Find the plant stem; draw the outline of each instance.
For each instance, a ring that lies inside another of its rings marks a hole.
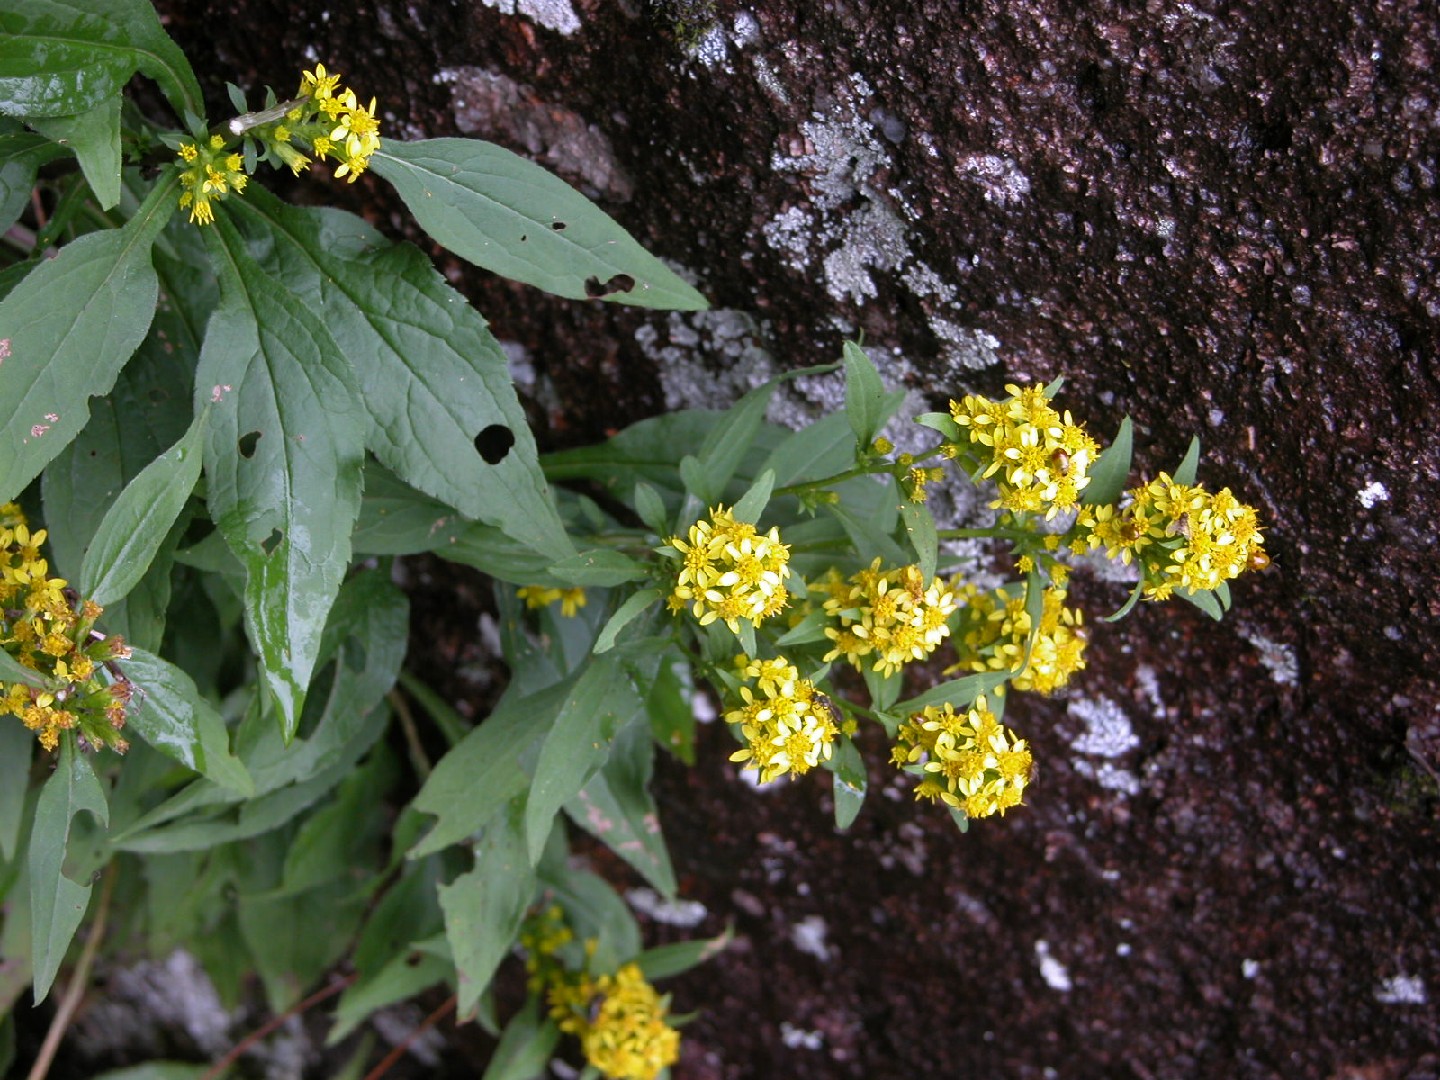
[[[317,1004],[339,993],[357,980],[359,974],[351,974],[344,977],[289,1008],[243,1038],[201,1076],[200,1080],[216,1080],[251,1046],[275,1030],[292,1016],[302,1013]]]

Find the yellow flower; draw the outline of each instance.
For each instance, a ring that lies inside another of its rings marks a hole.
[[[582,1009],[565,1008],[559,1025],[562,1030],[577,1035],[588,1063],[612,1080],[653,1080],[662,1070],[679,1060],[680,1033],[668,1024],[669,997],[658,994],[645,978],[638,964],[623,965],[613,976],[607,975],[581,985],[591,992]],[[556,995],[552,990],[552,1013]]]
[[[721,619],[737,634],[741,617],[757,625],[783,610],[790,598],[783,581],[789,576],[789,548],[781,542],[777,528],[761,535],[750,523],[736,521],[732,512],[719,505],[710,512],[710,519],[697,522],[688,529],[688,539],[669,537],[667,547],[679,555],[682,563],[671,596],[671,609],[678,610],[686,604],[702,627]]]
[[[998,721],[982,694],[965,713],[958,713],[949,705],[927,707],[899,726],[892,762],[917,766],[922,777],[915,797],[941,801],[964,812],[968,817],[986,817],[1020,804],[1031,774],[1032,758],[1028,745]]]
[[[948,620],[959,604],[954,591],[937,576],[926,586],[916,565],[880,572],[881,559],[876,558],[869,567],[844,580],[833,569],[815,590],[826,595],[823,609],[839,623],[824,630],[834,645],[824,659],[828,662],[842,656],[860,669],[862,659],[870,657],[872,669],[888,676],[905,664],[926,658],[949,634]]]
[[[537,586],[525,586],[517,590],[517,596],[525,602],[528,609],[535,610],[560,602],[562,615],[566,617],[573,617],[580,607],[584,607],[587,602],[585,591],[582,587],[560,589]]]
[[[731,755],[731,760],[756,773],[761,782],[770,782],[786,775],[801,776],[831,757],[834,740],[839,733],[828,698],[815,690],[811,682],[800,678],[800,671],[783,658],[749,661],[743,668],[743,674],[755,683],[754,689],[747,685],[740,688],[741,705],[726,712],[725,720],[737,729],[745,747]]]

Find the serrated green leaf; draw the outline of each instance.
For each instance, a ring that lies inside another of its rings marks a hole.
[[[74,152],[82,172],[102,210],[109,210],[119,203],[121,188],[120,96],[111,96],[104,99],[91,108],[72,116],[60,116],[31,120],[34,129],[57,144]]]
[[[635,869],[664,896],[673,897],[678,889],[660,827],[656,805],[648,789],[652,772],[654,744],[646,721],[626,723],[617,735],[608,761],[563,808],[572,820],[600,840]]]
[[[868,777],[863,759],[849,737],[837,740],[832,759],[834,812],[837,830],[844,832],[853,824],[864,802],[868,788]]]
[[[1131,467],[1133,436],[1132,420],[1127,416],[1122,421],[1111,445],[1102,452],[1089,470],[1091,481],[1082,493],[1081,502],[1088,505],[1107,505],[1116,503],[1124,491]]]
[[[145,336],[155,308],[159,284],[149,256],[155,239],[176,205],[172,183],[159,183],[125,228],[88,234],[66,246],[55,258],[36,267],[0,304],[0,322],[7,348],[0,391],[0,500],[12,499],[78,434],[89,416],[88,398],[109,392],[119,372]]]
[[[37,1004],[47,996],[69,945],[84,916],[91,893],[91,884],[78,884],[62,872],[73,819],[82,811],[91,814],[103,826],[108,824],[108,808],[103,790],[93,771],[89,758],[76,750],[73,736],[62,736],[56,770],[41,790],[30,840],[28,861],[34,970],[34,1000]]]
[[[35,740],[34,734],[18,723],[0,723],[0,863],[15,859],[18,851],[30,768]]]
[[[526,850],[524,799],[517,799],[489,825],[475,851],[474,868],[439,890],[439,900],[458,977],[457,1016],[469,1015],[513,944],[535,891],[536,876]]]
[[[617,635],[637,617],[662,598],[663,594],[657,589],[644,589],[628,597],[606,623],[595,641],[594,650],[597,654],[606,652],[613,648]]]
[[[139,59],[122,28],[98,14],[88,14],[74,5],[48,0],[28,0],[0,8],[0,114],[25,118],[65,116],[84,112],[110,97],[117,97],[126,82],[139,67]]]
[[[641,704],[627,675],[609,653],[588,663],[555,715],[554,723],[545,735],[535,766],[525,811],[526,836],[532,864],[538,860],[557,814],[581,789],[608,755],[610,742],[619,725],[640,710]]]
[[[435,139],[412,142],[388,140],[372,159],[372,169],[393,185],[427,233],[458,255],[486,269],[572,299],[599,298],[643,307],[700,311],[709,306],[701,295],[643,249],[618,223],[554,175],[531,162],[493,144],[471,139]]]
[[[201,443],[209,407],[199,413],[188,431],[176,444],[150,464],[127,486],[105,516],[85,556],[80,575],[81,593],[105,607],[126,596],[145,574],[178,517],[198,479],[202,463]]]
[[[1192,438],[1185,455],[1172,476],[1176,484],[1189,485],[1195,484],[1198,465],[1201,450],[1199,436]]]
[[[0,230],[8,230],[28,206],[39,168],[48,162],[63,155],[65,150],[47,139],[28,131],[0,133]]]
[[[124,674],[135,685],[138,708],[133,709],[127,726],[154,748],[223,787],[243,795],[253,795],[256,787],[243,764],[231,754],[227,729],[221,716],[199,693],[190,677],[178,667],[142,649],[133,648],[131,657],[122,663]]]
[[[556,512],[538,462],[534,441],[513,387],[506,358],[480,314],[436,272],[427,258],[411,245],[390,245],[351,215],[289,207],[258,188],[235,206],[234,214],[270,271],[321,310],[340,350],[354,365],[367,416],[366,444],[400,479],[454,507],[467,517],[491,523],[551,559],[562,559],[574,551]],[[491,464],[477,447],[477,439],[493,437],[511,444],[499,460]]]
[[[324,324],[302,301],[274,281],[249,256],[239,234],[222,212],[206,234],[221,283],[222,299],[208,326],[196,376],[196,409],[213,404],[204,453],[209,509],[230,547],[246,566],[246,624],[287,740],[295,734],[327,616],[350,560],[352,527],[359,513],[364,424],[354,374]]]

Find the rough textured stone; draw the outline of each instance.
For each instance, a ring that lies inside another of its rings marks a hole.
[[[1016,379],[1067,376],[1065,403],[1103,432],[1132,414],[1145,469],[1173,467],[1193,432],[1206,444],[1202,480],[1232,487],[1267,517],[1274,569],[1235,587],[1237,610],[1219,627],[1181,606],[1152,607],[1093,636],[1093,661],[1068,701],[1017,701],[1010,712],[1043,763],[1030,808],[961,836],[901,795],[876,797],[848,837],[827,828],[819,784],[759,795],[733,781],[716,731],[698,770],[664,769],[659,780],[690,892],[709,906],[711,930],[735,917],[741,946],[676,989],[678,1007],[704,1009],[688,1036],[683,1077],[1099,1076],[1424,1077],[1440,1071],[1436,772],[1440,599],[1431,568],[1440,448],[1429,427],[1437,408],[1437,173],[1440,169],[1440,20],[1423,0],[1304,4],[1023,0],[657,0],[337,5],[165,0],[169,22],[222,103],[221,80],[289,87],[300,65],[319,58],[383,104],[388,133],[410,137],[475,133],[539,155],[590,138],[619,189],[572,155],[550,157],[658,253],[692,273],[722,313],[685,318],[549,300],[446,260],[443,264],[556,392],[540,437],[582,442],[664,406],[661,362],[703,374],[762,357],[779,370],[835,359],[843,336],[864,333],[931,400]],[[514,90],[519,116],[472,108],[443,73],[461,70]],[[378,182],[339,192],[381,224],[406,233],[403,213]],[[1096,615],[1119,603],[1120,585],[1082,580],[1076,589]],[[823,918],[826,960],[795,946],[794,927]]]

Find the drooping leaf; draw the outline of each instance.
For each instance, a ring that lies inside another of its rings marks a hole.
[[[12,722],[0,722],[0,863],[14,859],[18,853],[29,773],[35,739],[34,735],[20,724]]]
[[[150,255],[152,244],[176,205],[172,183],[160,183],[125,228],[88,234],[66,246],[55,258],[36,267],[0,304],[0,340],[5,343],[0,403],[0,500],[12,499],[83,429],[89,414],[88,398],[109,392],[119,372],[146,334],[155,308],[158,286]]]
[[[80,576],[81,593],[104,607],[126,596],[148,569],[198,480],[202,466],[201,440],[209,410],[202,410],[182,439],[149,465],[128,485],[108,511],[86,553]]]
[[[289,207],[258,189],[236,204],[235,216],[265,256],[264,265],[327,316],[327,323],[342,353],[352,361],[366,410],[367,445],[398,477],[474,519],[490,523],[554,560],[573,553],[539,468],[534,441],[513,388],[505,357],[480,314],[447,284],[414,246],[388,244],[351,215]]]
[[[471,139],[437,139],[409,142],[388,139],[371,161],[374,171],[392,184],[426,232],[463,258],[502,275],[574,299],[596,298],[654,308],[703,311],[706,299],[643,249],[618,223],[554,175],[531,162],[493,144]]]
[[[245,619],[266,684],[278,706],[286,738],[294,737],[328,613],[350,561],[350,535],[359,510],[364,424],[354,374],[323,322],[299,299],[268,276],[248,255],[242,238],[222,212],[206,234],[221,282],[222,300],[209,322],[196,376],[196,409],[213,406],[204,452],[208,502],[216,524],[246,568]]]
[[[120,96],[108,96],[91,108],[72,116],[60,116],[33,120],[32,125],[40,134],[75,153],[84,176],[102,210],[109,210],[119,202],[121,186]]]
[[[102,826],[108,824],[108,808],[103,790],[86,755],[76,750],[73,737],[62,737],[57,768],[42,789],[36,809],[28,856],[34,972],[34,999],[37,1004],[47,996],[70,943],[88,907],[92,885],[76,883],[62,871],[73,819],[80,811],[93,815]]]
[[[834,748],[832,761],[834,810],[836,828],[842,832],[848,829],[857,816],[864,802],[868,788],[868,779],[864,762],[850,738],[840,738]]]

